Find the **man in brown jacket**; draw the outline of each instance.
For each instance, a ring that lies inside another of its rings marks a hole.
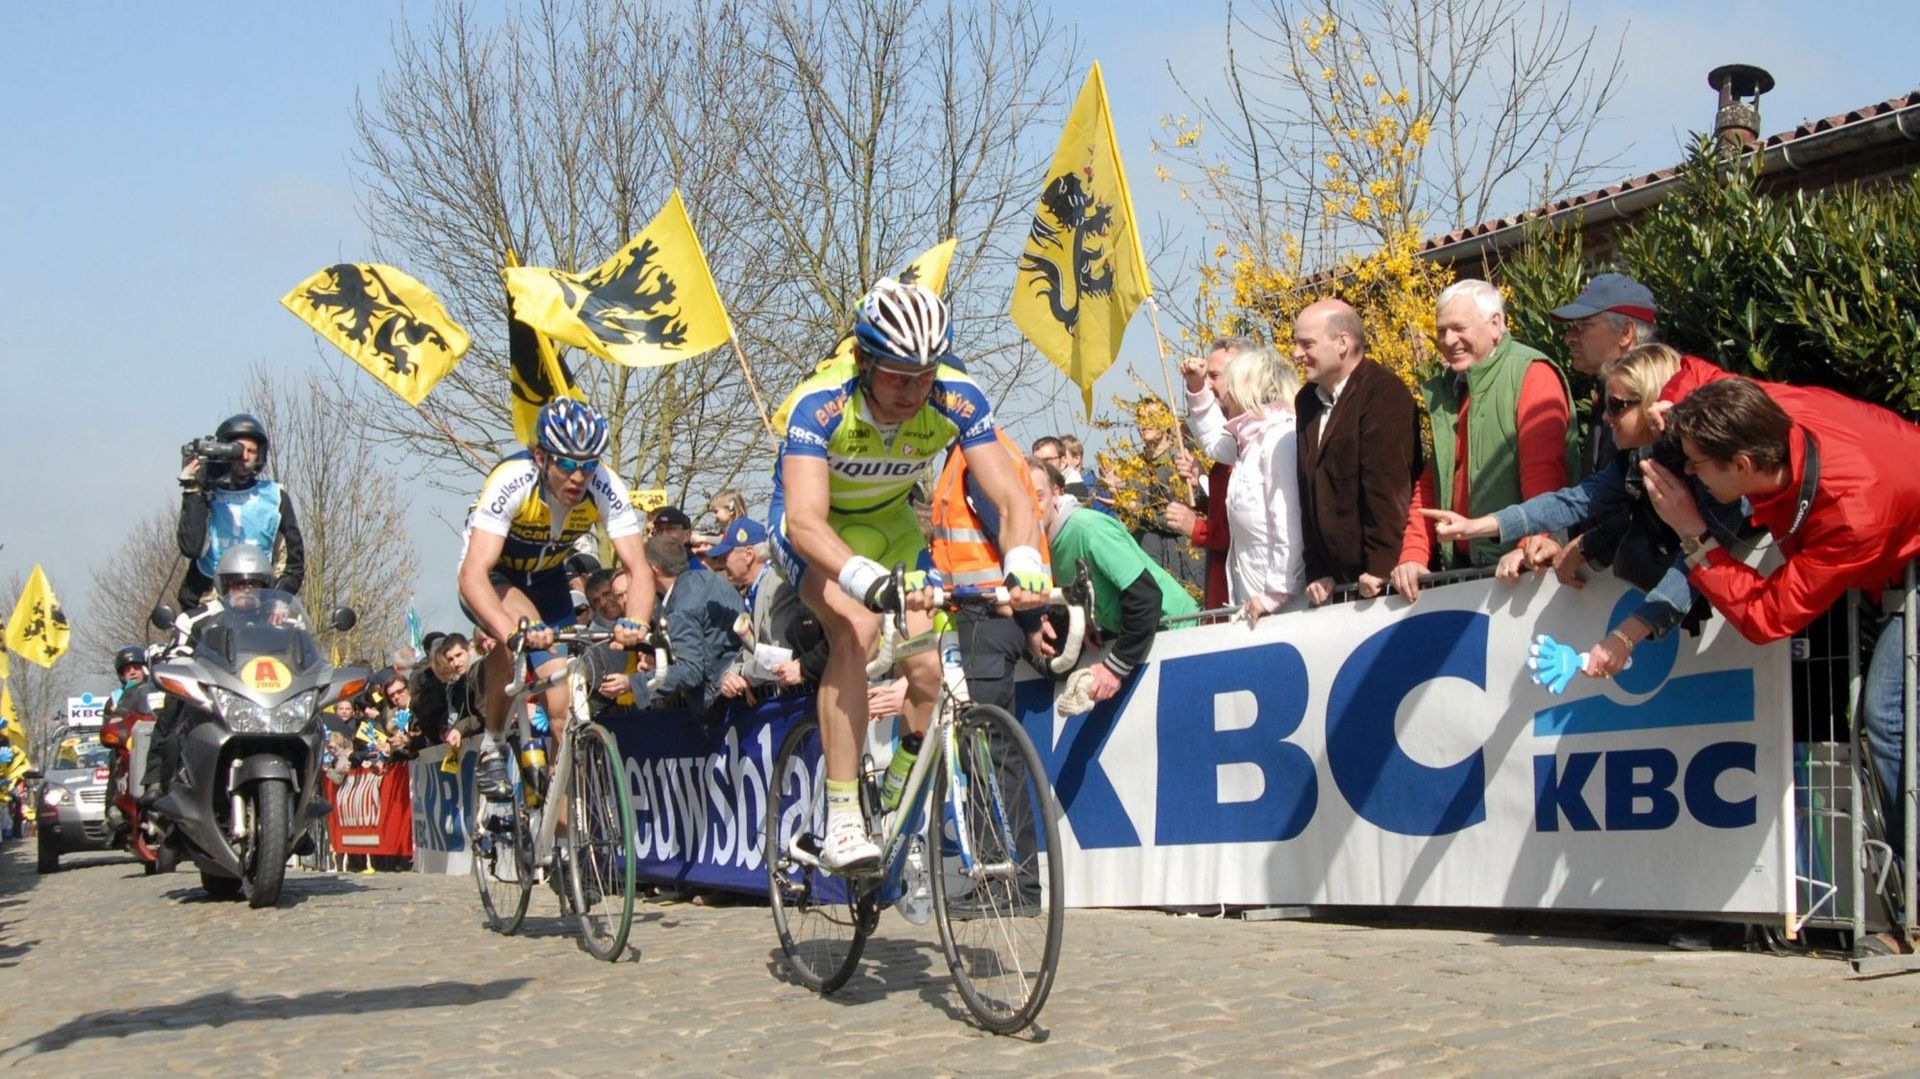
[[[1385,589],[1399,556],[1412,490],[1423,466],[1418,409],[1410,391],[1392,371],[1365,357],[1365,330],[1356,310],[1340,300],[1317,300],[1300,312],[1293,326],[1293,355],[1308,382],[1296,397],[1299,484],[1304,532],[1306,594],[1312,604],[1325,603],[1335,585],[1357,582],[1362,596],[1375,597]]]

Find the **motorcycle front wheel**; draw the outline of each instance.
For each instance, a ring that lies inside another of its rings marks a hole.
[[[290,789],[286,780],[269,778],[254,783],[250,799],[253,822],[243,881],[250,907],[257,909],[275,906],[280,896],[290,849]]]

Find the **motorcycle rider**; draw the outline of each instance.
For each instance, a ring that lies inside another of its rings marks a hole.
[[[110,716],[120,714],[119,704],[125,695],[148,678],[148,657],[144,646],[130,645],[117,650],[113,664],[119,686],[111,692],[107,711]]]
[[[239,458],[227,462],[200,453],[205,443],[190,443],[179,480],[183,492],[176,536],[180,553],[191,561],[177,596],[182,610],[205,604],[213,592],[213,578],[225,552],[243,542],[273,555],[271,587],[297,595],[304,578],[304,546],[290,494],[280,484],[262,477],[270,444],[265,428],[253,415],[242,413],[228,418],[217,427],[214,441],[238,446]]]
[[[181,616],[176,622],[176,647],[189,652],[203,643],[210,633],[217,632],[227,609],[258,609],[257,592],[274,584],[272,565],[263,551],[250,543],[241,543],[228,548],[219,561],[214,577],[219,597]],[[180,740],[183,736],[180,701],[171,699],[156,717],[148,766],[143,779],[142,806],[151,806],[164,796],[179,766]]]

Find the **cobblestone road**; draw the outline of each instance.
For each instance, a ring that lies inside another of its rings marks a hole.
[[[853,983],[823,1000],[776,977],[776,945],[765,908],[643,905],[630,960],[610,967],[580,953],[546,893],[536,895],[531,937],[501,938],[484,931],[466,878],[294,874],[279,910],[207,901],[191,872],[147,878],[128,860],[74,855],[60,874],[36,878],[26,842],[0,851],[0,1066],[25,1074],[134,1076],[172,1071],[230,1075],[330,1074],[365,1071],[610,1074],[651,1071],[760,1077],[837,1066],[947,1074],[1239,1074],[1318,1070],[1350,1075],[1410,1067],[1422,1074],[1754,1074],[1836,1067],[1849,1074],[1920,1071],[1920,977],[1856,978],[1842,962],[1729,953],[1688,953],[1601,941],[1464,931],[1188,918],[1140,912],[1071,912],[1061,976],[1038,1029],[1016,1039],[986,1035],[970,1025],[931,934],[888,914]]]

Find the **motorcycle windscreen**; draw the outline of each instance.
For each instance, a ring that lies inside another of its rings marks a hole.
[[[225,596],[226,607],[193,627],[194,647],[201,656],[222,658],[230,668],[261,659],[278,660],[293,672],[304,672],[324,661],[310,634],[311,620],[297,597],[269,588]]]

